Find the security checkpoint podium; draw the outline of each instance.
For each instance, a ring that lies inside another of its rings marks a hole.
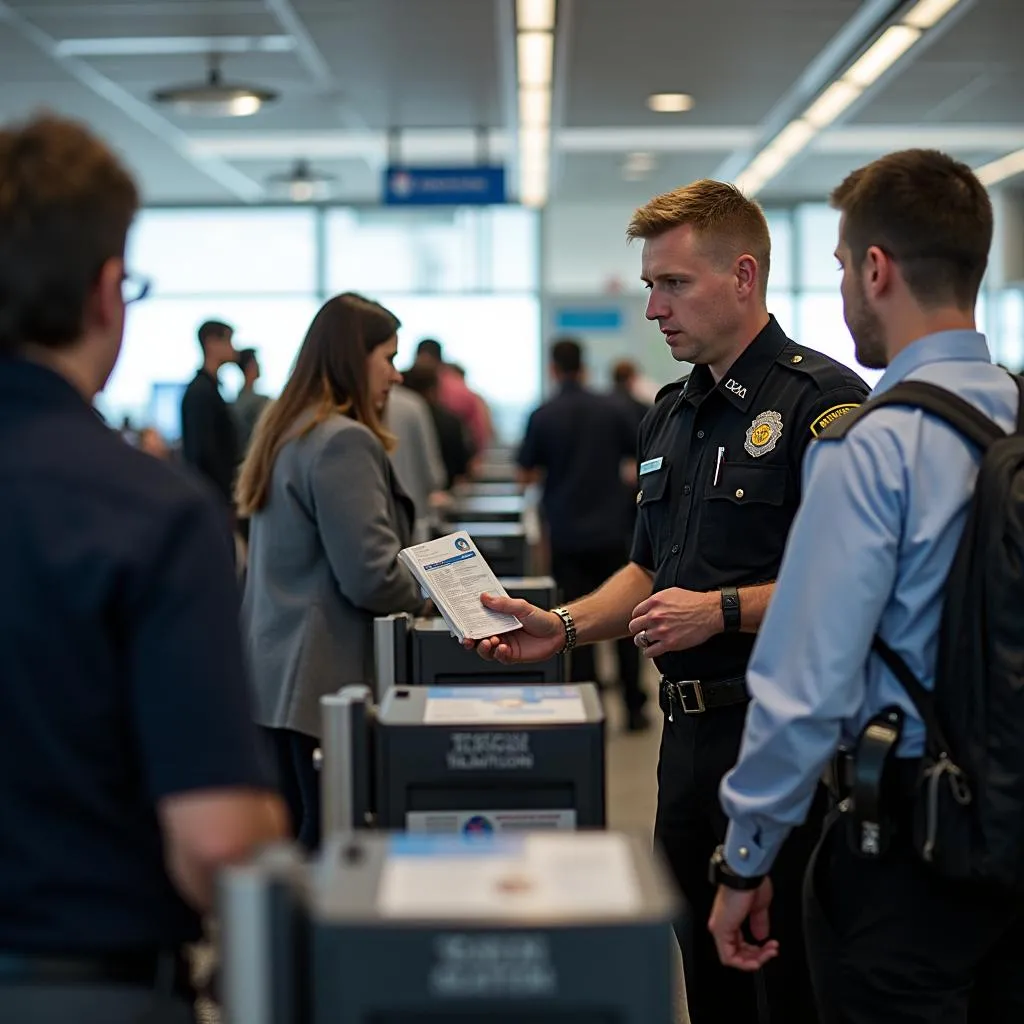
[[[452,533],[465,529],[497,577],[521,577],[529,575],[532,562],[531,553],[531,531],[524,522],[481,522],[473,520],[451,520],[444,526],[445,532]]]
[[[339,833],[327,840],[318,859],[306,864],[293,846],[270,847],[247,864],[228,868],[220,879],[217,902],[222,933],[223,1024],[645,1024],[669,1024],[674,1020],[673,921],[678,903],[667,874],[646,841],[611,833],[539,834],[513,836],[424,836]]]
[[[323,834],[366,828],[427,833],[493,833],[604,828],[605,821],[605,719],[599,694],[592,683],[553,686],[499,687],[393,687],[375,707],[367,686],[350,686],[322,698],[321,779]]]
[[[474,651],[466,650],[452,638],[447,624],[440,618],[413,617],[404,612],[377,617],[374,622],[374,638],[376,695],[380,698],[389,687],[399,685],[478,685],[491,681],[504,684],[561,683],[568,677],[565,656],[556,655],[542,662],[518,665],[503,665],[496,661],[484,662]],[[524,599],[540,607],[548,608],[558,603],[557,588],[550,576],[501,579],[509,596]]]
[[[475,495],[455,496],[450,507],[444,511],[444,518],[449,522],[498,523],[523,523],[528,507],[527,499],[522,495]]]

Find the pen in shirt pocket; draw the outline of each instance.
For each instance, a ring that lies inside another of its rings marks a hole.
[[[717,455],[715,471],[713,482],[713,486],[718,486],[721,467],[726,454],[726,450],[724,446],[720,446],[717,450]]]

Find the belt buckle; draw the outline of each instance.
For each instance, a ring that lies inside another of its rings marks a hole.
[[[688,680],[677,683],[677,688],[680,704],[684,713],[688,715],[694,715],[703,713],[706,709],[700,680]],[[693,686],[693,693],[696,700],[696,708],[687,706],[687,695],[684,687],[688,685]]]

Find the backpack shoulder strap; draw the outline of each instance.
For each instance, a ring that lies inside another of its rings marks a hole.
[[[925,688],[913,673],[904,659],[876,634],[872,643],[872,648],[879,656],[909,696],[925,726],[928,742],[938,747],[941,752],[952,753],[937,715],[933,693]]]
[[[1024,377],[1016,374],[1011,374],[1012,378],[1018,389],[1018,411],[1016,429],[1016,434],[1024,434]]]
[[[924,381],[909,380],[897,384],[888,391],[871,398],[858,409],[837,420],[818,436],[818,440],[830,441],[841,440],[859,420],[877,408],[896,405],[919,408],[936,415],[981,449],[985,449],[994,441],[1006,436],[1005,432],[995,423],[958,395],[946,389]],[[1024,425],[1024,381],[1017,377],[1021,397],[1017,419]]]

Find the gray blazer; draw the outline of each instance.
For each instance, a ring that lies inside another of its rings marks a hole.
[[[261,726],[292,729],[317,738],[321,735],[319,697],[350,683],[373,683],[373,616],[420,609],[424,603],[417,584],[395,556],[410,542],[413,506],[398,484],[386,451],[371,431],[340,413],[282,448],[273,468],[269,502],[251,518],[249,556],[242,619],[255,695],[255,720]]]

